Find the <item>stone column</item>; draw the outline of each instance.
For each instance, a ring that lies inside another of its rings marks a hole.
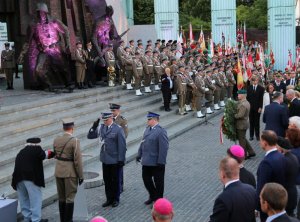
[[[211,0],[211,7],[212,29],[212,34],[213,40],[216,44],[221,43],[222,43],[222,33],[224,33],[225,40],[226,42],[230,41],[232,46],[237,44],[236,43],[236,0],[228,0],[224,1],[216,0]]]
[[[268,0],[268,45],[269,49],[272,48],[275,58],[275,66],[274,64],[275,69],[279,69],[283,70],[286,68],[288,60],[288,51],[291,50],[293,62],[295,61],[296,36],[295,21],[295,6],[296,0]]]
[[[179,8],[178,4],[178,0],[155,0],[154,2],[155,18],[155,28],[157,33],[157,37],[160,39],[165,39],[166,41],[171,40],[177,40],[178,36],[179,26],[179,16],[178,12]]]

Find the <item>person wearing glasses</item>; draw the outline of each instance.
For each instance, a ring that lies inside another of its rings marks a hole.
[[[168,136],[166,130],[159,125],[159,116],[161,115],[152,112],[148,112],[147,117],[147,126],[144,133],[138,152],[136,159],[137,162],[141,162],[142,166],[142,176],[145,187],[149,194],[148,200],[144,202],[145,205],[149,205],[154,202],[159,198],[163,198],[164,188],[164,181],[165,169],[167,154],[169,146]]]

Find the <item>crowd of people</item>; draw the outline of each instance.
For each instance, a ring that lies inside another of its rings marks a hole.
[[[198,44],[185,49],[185,53],[178,58],[176,56],[177,42],[173,41],[166,42],[157,40],[153,48],[150,39],[144,51],[143,43],[139,40],[136,49],[132,40],[127,47],[122,40],[115,57],[112,45],[108,46],[105,56],[108,66],[114,68],[119,65],[118,82],[122,83],[124,78],[127,90],[132,90],[134,86],[136,96],[141,96],[145,93],[150,93],[154,90],[162,90],[165,111],[170,111],[170,99],[178,100],[178,109],[181,116],[194,109],[197,113],[197,117],[201,118],[225,106],[227,100],[238,100],[236,114],[234,115],[238,144],[228,148],[228,156],[220,161],[220,179],[224,186],[224,190],[216,200],[210,222],[239,221],[254,221],[258,213],[262,221],[283,221],[287,218],[296,217],[300,218],[300,206],[295,214],[297,206],[297,189],[300,157],[298,150],[300,146],[300,102],[297,97],[298,76],[300,68],[295,71],[286,69],[284,73],[274,70],[269,66],[267,72],[258,64],[254,64],[249,81],[245,83],[244,89],[236,89],[237,82],[239,51],[225,55],[217,53],[213,56],[209,56],[207,51],[201,50]],[[82,160],[79,139],[73,136],[74,130],[74,120],[66,118],[63,122],[64,134],[54,140],[54,150],[45,152],[41,150],[39,138],[30,138],[25,148],[37,149],[35,160],[21,152],[17,155],[12,187],[18,191],[23,217],[29,221],[41,221],[41,193],[35,193],[34,197],[39,201],[30,201],[33,190],[44,186],[42,162],[45,158],[56,157],[56,168],[55,173],[59,203],[60,221],[72,221],[74,201],[78,186],[84,182]],[[98,139],[104,179],[106,200],[101,207],[118,207],[124,183],[123,170],[126,154],[126,139],[129,133],[126,118],[120,114],[120,104],[109,104],[110,112],[102,113],[89,130],[87,139]],[[149,111],[147,115],[147,125],[135,160],[142,163],[142,178],[149,196],[144,205],[154,204],[152,215],[154,221],[171,221],[174,216],[172,206],[164,198],[164,186],[165,168],[169,144],[166,130],[159,125],[160,115]],[[243,161],[254,157],[256,154],[245,134],[249,128],[249,141],[253,140],[255,135],[266,155],[258,167],[256,181],[252,173],[243,167]],[[84,88],[85,66],[77,69],[78,87]],[[78,57],[86,56],[81,43],[77,43]],[[266,127],[264,131],[260,132],[260,115]],[[248,52],[255,56],[256,50],[249,45]],[[115,84],[115,76],[108,76],[111,85]],[[284,216],[283,220],[275,219]],[[151,90],[151,82],[155,84]],[[298,221],[290,219],[286,221]]]

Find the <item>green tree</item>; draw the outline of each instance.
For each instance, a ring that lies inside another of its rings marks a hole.
[[[237,8],[237,21],[240,23],[246,22],[248,28],[256,28],[264,30],[268,29],[267,28],[267,0],[255,0],[253,5],[248,6],[246,5],[239,5]]]
[[[154,24],[154,0],[134,0],[133,4],[134,12],[134,21],[135,25],[148,24]]]

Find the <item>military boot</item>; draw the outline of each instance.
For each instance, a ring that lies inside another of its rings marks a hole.
[[[73,222],[73,215],[74,207],[74,203],[66,203],[65,208],[65,213],[64,217],[65,215],[64,219],[65,218],[64,222]]]
[[[64,222],[65,216],[65,212],[66,202],[59,201],[59,207],[60,221],[63,222]]]

